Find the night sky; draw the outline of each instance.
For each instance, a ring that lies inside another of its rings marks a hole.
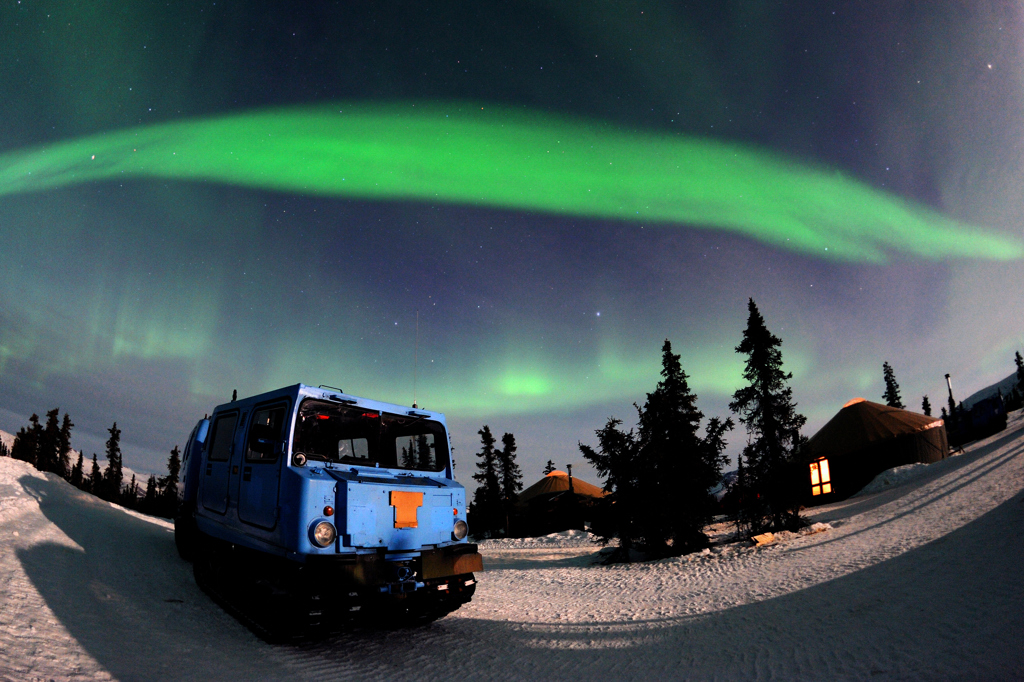
[[[111,421],[122,427],[126,466],[157,473],[197,419],[223,401],[295,383],[328,384],[360,396],[422,406],[447,413],[460,478],[467,483],[481,425],[516,434],[527,485],[549,458],[591,477],[577,449],[612,414],[628,421],[658,381],[661,342],[670,338],[706,416],[726,416],[729,396],[739,386],[742,358],[735,353],[753,296],[781,347],[809,436],[852,396],[881,400],[883,360],[892,363],[908,407],[945,404],[944,373],[952,373],[958,399],[1012,372],[1013,351],[1023,346],[1021,221],[1024,216],[1024,9],[1007,2],[772,2],[244,3],[3,0],[0,14],[0,429],[15,432],[31,415],[60,405],[76,422],[73,446],[100,453]],[[730,453],[746,438],[734,430]]]

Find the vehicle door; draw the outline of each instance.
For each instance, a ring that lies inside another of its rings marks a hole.
[[[203,508],[219,514],[226,514],[228,500],[228,488],[230,476],[230,462],[233,449],[234,435],[239,418],[237,410],[219,414],[215,416],[204,453],[200,489],[200,498]]]
[[[240,520],[248,524],[269,530],[275,527],[278,516],[279,489],[285,437],[284,428],[289,413],[286,401],[269,405],[257,406],[250,421],[248,433],[244,442],[245,453],[238,495],[238,512]]]

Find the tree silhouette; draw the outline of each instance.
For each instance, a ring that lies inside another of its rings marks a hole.
[[[797,412],[791,388],[786,384],[793,375],[782,370],[781,340],[769,331],[754,301],[748,301],[748,323],[736,351],[747,356],[743,376],[747,384],[734,393],[730,408],[747,428],[748,442],[741,455],[745,460],[744,470],[746,494],[742,511],[742,524],[755,533],[765,530],[793,528],[800,525],[798,492],[793,487],[790,468],[803,441],[799,431],[807,419]]]
[[[634,546],[657,556],[692,551],[708,544],[702,529],[711,521],[713,510],[710,489],[719,482],[723,465],[724,433],[732,427],[732,420],[710,419],[703,438],[696,433],[704,416],[696,407],[696,396],[691,392],[678,355],[672,353],[671,344],[667,339],[662,348],[662,378],[642,408],[637,407],[639,420],[637,431],[622,431],[620,420],[612,418],[597,433],[599,450],[580,444],[582,455],[606,478],[605,489],[611,493],[609,536],[618,535],[621,549],[614,555],[617,560],[628,560],[628,550]]]
[[[66,479],[70,479],[71,471],[71,464],[70,459],[72,450],[71,445],[71,432],[74,426],[68,414],[65,412],[59,434],[57,452],[57,473]]]
[[[170,453],[168,461],[168,475],[159,479],[158,485],[159,489],[159,503],[155,513],[166,518],[174,518],[177,511],[178,501],[178,489],[181,461],[179,448],[176,444]]]
[[[925,395],[922,400],[922,410],[923,414],[927,416],[931,416],[932,412],[932,407],[930,403],[929,399],[927,395]]]
[[[98,464],[96,452],[92,457],[92,466],[87,485],[82,488],[95,495],[99,496],[103,489],[104,482],[102,472]]]
[[[120,499],[123,482],[122,463],[122,455],[119,444],[121,432],[115,421],[108,431],[110,437],[106,442],[106,456],[108,463],[103,475],[102,493],[100,496],[110,501],[116,502]]]
[[[38,415],[33,413],[30,418],[28,427],[22,427],[16,435],[11,450],[11,457],[27,462],[37,467],[39,446],[43,431]]]
[[[883,362],[883,377],[885,385],[885,390],[882,397],[885,401],[887,406],[901,409],[905,409],[905,406],[902,402],[899,389],[892,366],[887,362]]]
[[[45,472],[60,473],[58,462],[59,437],[60,431],[58,417],[60,408],[56,408],[46,413],[46,422],[38,441],[37,449],[36,468]]]
[[[424,471],[429,471],[436,468],[435,459],[426,435],[421,433],[416,439],[416,464],[418,469]]]
[[[553,461],[549,459],[546,464],[543,470],[543,475],[546,476],[556,469],[555,465]]]
[[[10,457],[10,451],[7,445],[0,439],[0,457]]]
[[[481,436],[482,448],[477,455],[479,461],[475,464],[478,470],[472,478],[480,484],[474,493],[472,505],[472,512],[474,519],[474,527],[481,533],[496,530],[499,525],[502,512],[501,487],[498,469],[497,454],[494,447],[496,441],[487,425],[477,432]]]
[[[71,469],[69,476],[69,483],[77,488],[83,488],[83,453],[79,451],[77,461]]]
[[[504,525],[507,536],[509,529],[510,519],[513,514],[515,504],[518,499],[518,494],[523,488],[521,469],[516,462],[517,445],[513,434],[505,433],[502,438],[502,449],[497,453],[499,481],[500,483]]]
[[[142,500],[140,504],[140,510],[150,514],[154,514],[158,505],[158,487],[156,475],[151,475],[147,480],[145,492]]]

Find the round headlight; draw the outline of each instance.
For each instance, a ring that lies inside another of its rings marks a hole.
[[[335,527],[330,522],[322,521],[315,526],[312,534],[314,543],[321,547],[327,547],[335,541],[337,535]]]
[[[462,540],[468,535],[468,526],[465,521],[460,519],[455,522],[453,528],[453,537],[457,540]]]

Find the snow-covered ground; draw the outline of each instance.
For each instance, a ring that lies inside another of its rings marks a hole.
[[[1024,425],[1018,416],[1006,431],[974,445],[963,455],[920,469],[910,481],[809,512],[810,520],[831,525],[825,532],[787,536],[763,548],[738,543],[718,545],[704,553],[643,564],[604,566],[585,533],[567,533],[534,540],[497,540],[481,543],[486,566],[472,604],[427,628],[393,632],[358,630],[314,644],[275,647],[262,643],[195,588],[189,565],[177,559],[169,523],[133,516],[18,462],[0,458],[0,679],[49,679],[388,679],[1024,679]]]

